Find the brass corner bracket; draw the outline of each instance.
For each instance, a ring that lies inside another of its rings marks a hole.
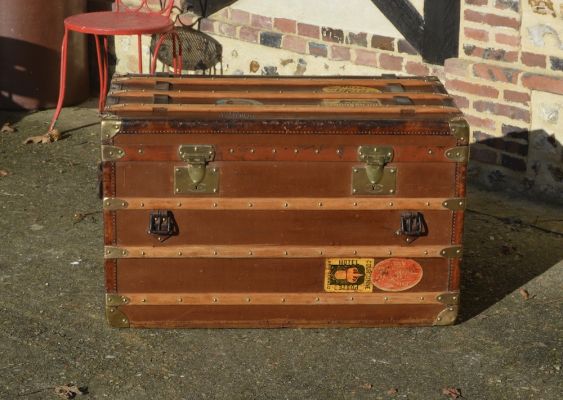
[[[450,246],[452,247],[445,248],[440,251],[440,255],[445,258],[458,258],[462,256],[463,252],[463,248],[460,246]]]
[[[459,293],[455,292],[445,292],[447,293],[443,293],[436,296],[436,300],[445,305],[451,306],[452,305],[458,305],[460,301],[459,298]]]
[[[459,310],[459,306],[455,305],[449,305],[443,310],[438,314],[433,324],[435,326],[440,326],[453,325],[457,318]]]
[[[447,149],[444,154],[447,159],[452,161],[455,162],[467,162],[469,157],[469,146],[457,146],[459,147],[455,147]]]
[[[122,120],[112,119],[104,119],[101,123],[101,140],[104,141],[112,139],[116,135],[118,134],[121,129],[122,124]]]
[[[465,143],[469,143],[470,127],[468,123],[464,117],[460,116],[458,117],[452,118],[449,122],[451,133],[455,137],[461,142]]]
[[[127,250],[112,246],[105,246],[104,251],[104,258],[107,259],[123,258],[127,256],[128,255],[128,251]]]
[[[466,199],[464,198],[451,198],[453,199],[448,199],[443,201],[442,204],[443,207],[453,211],[457,211],[464,210],[466,207]]]
[[[128,202],[124,200],[116,198],[111,197],[107,197],[103,199],[103,208],[106,210],[110,210],[110,211],[122,209],[126,209],[128,206]]]
[[[128,317],[117,307],[128,304],[130,300],[127,297],[116,294],[111,294],[107,293],[106,296],[106,306],[105,310],[108,323],[111,327],[120,328],[128,328],[130,325]]]
[[[102,145],[101,148],[101,153],[102,161],[115,161],[124,157],[125,155],[125,151],[121,148],[116,146],[106,145]]]

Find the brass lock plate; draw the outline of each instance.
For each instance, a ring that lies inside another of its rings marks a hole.
[[[357,195],[391,195],[395,194],[396,188],[396,182],[397,168],[385,165],[393,160],[394,154],[393,148],[388,146],[360,146],[358,149],[358,160],[363,162],[366,166],[353,168],[352,185],[352,194]]]
[[[187,166],[174,166],[174,193],[178,195],[181,194],[212,194],[218,192],[219,184],[219,170],[215,167],[209,167],[208,163],[214,160],[215,154],[215,148],[211,145],[181,145],[178,152],[181,159],[187,163]]]
[[[383,170],[383,174],[378,183],[373,184],[368,177],[368,174],[365,167],[354,167],[352,179],[352,195],[394,195],[396,191],[396,183],[397,167],[387,166]]]
[[[174,191],[176,195],[185,194],[189,194],[193,195],[200,194],[213,194],[218,192],[219,186],[219,170],[216,168],[205,168],[205,173],[202,180],[197,183],[192,182],[191,169],[189,166],[176,166],[174,170]]]

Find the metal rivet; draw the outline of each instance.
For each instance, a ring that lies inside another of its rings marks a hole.
[[[182,205],[181,201],[180,203],[179,201],[177,204],[178,207],[181,207]]]
[[[213,255],[217,255],[218,253],[215,249],[213,252]]]
[[[245,299],[246,302],[251,302],[251,298],[248,297],[246,298]]]
[[[124,207],[127,205],[125,204],[127,203],[123,202],[120,204]]]
[[[298,148],[294,149],[294,153],[298,153],[300,151],[297,149]]]
[[[182,256],[182,252],[180,250],[178,253],[179,256]]]
[[[180,170],[181,169],[177,168],[176,167],[175,172],[180,172]]]
[[[141,255],[145,256],[143,255],[145,255],[145,251],[141,251]]]
[[[460,254],[461,252],[461,251],[459,248],[457,251],[456,249],[456,254]]]
[[[453,300],[455,300],[453,301],[457,300],[457,296],[453,296],[452,299]]]
[[[319,251],[319,254],[322,255],[323,255],[323,251]]]
[[[216,193],[217,191],[217,190],[215,187],[213,190],[213,193]]]
[[[147,301],[144,297],[141,301],[141,302],[145,303]]]
[[[234,153],[234,149],[232,148],[230,149],[229,150],[230,153]]]
[[[392,202],[387,203],[390,205],[388,206],[392,206],[391,207],[395,204]]]
[[[389,299],[386,295],[384,298],[385,301],[388,301]]]
[[[350,301],[354,301],[354,297],[350,297]]]
[[[122,255],[126,255],[127,253],[126,249],[125,251],[124,249],[122,252]]]
[[[320,150],[319,149],[315,149],[315,154],[319,154],[320,152]]]
[[[396,191],[394,189],[390,189],[389,192],[389,193],[393,193]]]
[[[177,300],[179,303],[183,302],[183,299],[182,298],[178,298]]]
[[[109,154],[110,156],[114,154],[113,151],[109,151]]]
[[[252,203],[248,203],[248,207],[253,207],[253,204]]]
[[[143,149],[138,149],[138,153],[141,154],[143,153]]]
[[[355,189],[353,189],[352,192],[355,193],[358,191]]]
[[[339,149],[337,149],[336,152],[337,154],[341,154],[343,152]]]
[[[424,296],[421,296],[420,299],[422,301],[425,299]]]
[[[286,208],[290,205],[288,203],[284,203],[284,207]]]
[[[278,151],[275,149],[276,148],[272,149],[272,153],[276,153]]]
[[[443,298],[441,295],[437,297],[437,298],[440,302]]]
[[[176,188],[175,191],[178,192],[181,190],[178,188]]]
[[[390,173],[395,173],[396,170],[394,169],[390,169]]]
[[[430,206],[430,202],[426,202],[426,204],[425,202],[426,206]]]
[[[429,254],[428,250],[425,250],[424,253],[426,255],[428,255]]]
[[[319,302],[320,300],[319,296],[318,298],[317,296],[315,299],[315,302]]]
[[[459,204],[461,207],[463,205],[463,201],[460,201]]]
[[[216,297],[213,297],[212,300],[212,302],[216,303],[218,300]]]
[[[218,205],[217,203],[213,203],[212,205],[215,209]]]
[[[428,155],[429,153],[430,155],[434,153],[433,152],[432,149],[429,149],[428,151]]]
[[[144,203],[142,201],[140,204],[140,207],[144,207]]]
[[[453,311],[454,310],[453,307],[449,307],[448,309],[449,311]]]
[[[284,255],[288,255],[288,251],[284,251]]]
[[[437,321],[441,321],[442,319],[442,317],[437,317]]]
[[[358,169],[356,168],[354,168],[353,171],[354,173],[358,173]]]
[[[319,207],[322,207],[323,205],[322,201],[321,203],[320,201],[318,204]]]
[[[217,172],[217,168],[213,168],[212,171],[212,172],[216,173]]]
[[[356,255],[357,255],[358,251],[357,253],[357,250],[354,250],[353,254]]]
[[[253,255],[253,252],[251,251],[248,252],[249,255]]]
[[[441,252],[442,255],[445,255],[446,253],[445,249],[444,251],[443,249]]]
[[[122,321],[123,323],[127,323],[129,321],[125,318],[123,318]]]
[[[253,149],[252,147],[250,150],[251,153],[254,153],[255,151],[254,147]]]
[[[390,249],[388,252],[388,255],[392,255],[392,251]]]
[[[286,302],[286,300],[287,299],[283,298],[281,300],[282,303]]]
[[[354,201],[353,206],[357,206],[358,204],[359,203],[355,202]]]

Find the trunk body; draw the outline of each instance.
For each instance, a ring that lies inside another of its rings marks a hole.
[[[459,301],[459,277],[469,127],[436,78],[334,78],[152,77],[132,75],[114,78],[102,127],[103,184],[105,237],[106,311],[110,325],[122,327],[287,327],[444,325],[454,323]]]

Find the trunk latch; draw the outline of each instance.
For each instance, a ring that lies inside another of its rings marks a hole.
[[[400,228],[396,231],[396,235],[403,236],[407,243],[411,243],[419,237],[427,235],[427,227],[424,218],[423,214],[419,212],[407,212],[401,214]]]
[[[360,146],[358,149],[358,160],[364,162],[365,168],[355,167],[353,171],[352,193],[358,195],[364,195],[368,194],[375,195],[388,195],[395,194],[397,168],[387,166],[393,159],[394,155],[394,151],[392,147],[386,146]]]
[[[216,167],[208,168],[208,164],[215,158],[215,150],[213,145],[181,145],[179,148],[179,155],[181,159],[187,163],[187,166],[176,166],[174,174],[174,188],[175,194],[209,194],[218,192],[218,182],[219,172]]]
[[[173,213],[169,210],[156,210],[150,212],[150,218],[148,232],[150,234],[165,238],[178,234],[178,227],[175,220]]]

